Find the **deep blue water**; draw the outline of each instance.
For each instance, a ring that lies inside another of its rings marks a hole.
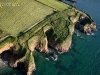
[[[44,54],[37,52],[32,53],[34,54],[36,66],[37,70],[32,74],[35,75],[100,75],[100,0],[76,0],[77,2],[75,6],[81,10],[82,10],[91,15],[93,19],[96,23],[97,25],[97,29],[98,31],[92,33],[96,34],[92,36],[92,35],[89,36],[77,31],[76,29],[76,31],[83,37],[85,38],[83,39],[82,39],[78,37],[75,35],[73,35],[73,41],[72,46],[68,53],[67,53],[60,55],[58,53],[58,61],[56,61],[56,62],[51,59],[49,61],[44,58],[46,57],[51,58],[49,57]],[[19,75],[23,75],[16,70],[9,67],[5,67],[7,68],[1,70],[0,68],[0,74],[3,75],[12,75],[14,74]]]

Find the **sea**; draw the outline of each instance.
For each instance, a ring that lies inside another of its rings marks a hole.
[[[97,31],[93,31],[93,35],[87,35],[77,30],[74,31],[79,34],[79,36],[73,35],[73,39],[71,40],[73,40],[72,45],[68,52],[63,54],[59,54],[55,51],[52,49],[49,50],[56,52],[54,53],[58,55],[58,59],[57,61],[51,60],[53,59],[49,56],[43,53],[37,52],[39,51],[34,51],[33,53],[35,61],[36,67],[36,71],[31,75],[100,75],[100,0],[74,0],[78,3],[75,4],[75,8],[76,7],[81,10],[87,13],[92,16],[93,19],[96,23],[97,27]],[[0,68],[0,75],[23,75],[22,73],[13,68],[8,67],[10,66],[5,65],[4,67]]]

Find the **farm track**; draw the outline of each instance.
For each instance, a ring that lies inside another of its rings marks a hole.
[[[22,32],[25,33],[31,29],[35,26],[37,25],[45,19],[43,19],[41,20],[30,27],[24,31]]]

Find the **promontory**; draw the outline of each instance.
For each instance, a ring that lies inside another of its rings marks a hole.
[[[35,72],[36,68],[36,67],[34,59],[34,54],[33,56],[34,50],[48,54],[50,53],[49,48],[49,47],[52,48],[58,52],[62,54],[69,51],[69,49],[73,40],[72,41],[72,36],[75,28],[86,34],[90,34],[91,36],[92,31],[96,30],[96,24],[89,15],[82,11],[76,8],[72,5],[69,5],[58,0],[16,0],[1,0],[0,3],[0,59],[3,61],[7,61],[9,66],[14,67],[12,68],[20,69],[21,72],[25,75],[31,75],[34,70]]]

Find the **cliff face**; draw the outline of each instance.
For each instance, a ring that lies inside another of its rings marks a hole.
[[[92,31],[96,31],[96,26],[94,22],[90,23],[92,24],[86,24],[84,27],[84,33],[88,34],[92,34]]]
[[[29,58],[28,70],[27,75],[31,75],[34,70],[35,72],[36,68],[34,62],[35,64],[34,59],[34,58],[32,54],[32,52],[30,52],[30,58],[29,56],[30,60]]]
[[[4,44],[0,46],[0,57],[2,61],[6,61],[7,63],[5,64],[7,64],[11,67],[13,67],[17,69],[25,75],[28,74],[26,75],[31,75],[33,71],[37,70],[36,69],[33,54],[32,56],[32,51],[28,50],[25,49],[21,51],[16,49],[15,46],[17,46],[13,44],[15,43],[4,43]]]
[[[40,40],[42,41],[39,41],[38,46],[37,44],[36,49],[40,51],[40,52],[49,53],[48,46],[48,44],[47,37],[45,37]]]
[[[59,40],[59,37],[56,41],[55,38],[51,38],[51,40],[49,37],[48,41],[48,45],[56,50],[60,53],[63,53],[68,52],[69,49],[71,45],[72,41],[72,37],[74,30],[74,25],[73,24],[68,26],[69,30],[67,31],[70,32],[66,35],[68,36],[63,39],[65,40],[62,40],[62,42],[57,41]],[[55,33],[54,35],[56,35]],[[57,42],[58,42],[58,43],[57,44]]]
[[[68,52],[72,42],[72,36],[70,34],[65,40],[65,42],[64,40],[62,44],[58,44],[54,47],[58,52],[59,53],[63,53]]]
[[[49,52],[48,48],[48,44],[47,37],[44,37],[44,39],[41,35],[41,37],[39,36],[35,36],[31,38],[28,42],[29,49],[32,51],[34,51],[34,49],[36,49],[40,51],[41,52],[48,53]]]
[[[0,54],[5,51],[10,49],[10,48],[14,46],[12,43],[6,43],[2,46],[0,46]]]
[[[96,31],[96,23],[89,17],[87,15],[81,14],[78,20],[79,21],[74,22],[75,24],[75,28],[87,34],[92,34],[92,31]]]

